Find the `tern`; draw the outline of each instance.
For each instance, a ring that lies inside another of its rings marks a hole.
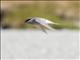
[[[50,30],[54,30],[53,29],[50,25],[55,24],[57,25],[58,23],[53,22],[47,19],[38,17],[31,17],[33,18],[26,19],[25,22],[26,23],[34,25],[36,25],[42,29],[43,31],[43,32],[47,33],[45,29],[45,28]]]

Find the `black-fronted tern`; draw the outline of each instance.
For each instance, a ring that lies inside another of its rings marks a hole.
[[[43,31],[43,32],[47,33],[45,29],[46,28],[50,30],[54,30],[53,29],[49,24],[57,24],[55,25],[59,24],[54,22],[48,20],[48,19],[38,17],[34,17],[32,18],[26,19],[25,22],[26,23],[39,26]],[[45,27],[45,28],[44,29],[44,27]]]

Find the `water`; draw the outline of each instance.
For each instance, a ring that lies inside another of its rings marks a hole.
[[[61,30],[47,31],[48,33],[46,34],[43,32],[39,30],[1,30],[1,46],[2,50],[1,53],[2,51],[2,56],[0,57],[5,58],[12,58],[10,59],[15,58],[55,58],[53,59],[58,58],[68,59],[66,58],[72,59],[76,59],[78,58],[79,50],[78,51],[79,47],[78,48],[79,44],[79,33],[78,31],[66,30]]]

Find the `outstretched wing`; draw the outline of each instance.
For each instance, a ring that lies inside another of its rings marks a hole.
[[[50,30],[54,30],[53,29],[49,24],[49,23],[53,23],[45,19],[41,18],[34,18],[31,20],[33,24],[34,24],[34,23],[44,27]],[[42,27],[42,29],[43,29],[43,28]]]
[[[39,20],[35,21],[41,26],[42,26],[50,30],[54,30],[53,29],[51,26],[44,22],[40,22]],[[39,22],[38,23],[38,21],[39,21]]]
[[[47,24],[43,24],[43,26],[50,30],[54,30],[51,26]]]
[[[47,34],[47,32],[43,26],[41,25],[39,25],[42,31]]]

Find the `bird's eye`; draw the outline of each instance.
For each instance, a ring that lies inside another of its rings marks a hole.
[[[28,19],[24,21],[27,22],[32,19]]]

